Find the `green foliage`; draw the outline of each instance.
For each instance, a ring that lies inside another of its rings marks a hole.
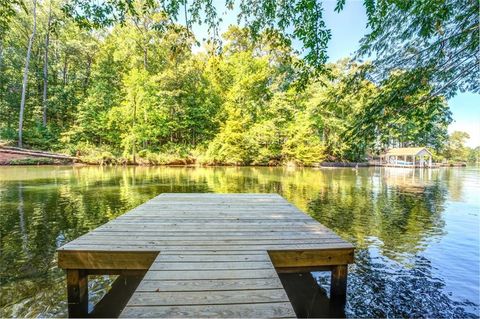
[[[327,59],[326,49],[331,33],[323,20],[323,10],[321,2],[310,0],[300,0],[284,2],[258,1],[249,0],[239,3],[240,12],[238,18],[249,30],[249,42],[261,38],[263,33],[274,34],[281,32],[284,44],[290,44],[292,40],[299,40],[303,45],[302,51],[303,60],[298,60],[297,65],[302,67],[301,78],[303,85],[312,74],[323,70],[323,66]],[[139,0],[135,1],[127,0],[104,1],[100,4],[87,0],[69,0],[63,7],[64,12],[71,17],[80,25],[87,28],[99,28],[127,21],[129,16],[136,17],[147,11],[159,11],[159,4],[153,0]],[[218,36],[218,27],[221,20],[221,16],[211,0],[194,0],[190,2],[171,0],[161,3],[161,11],[176,20],[181,14],[186,26],[206,24],[212,35],[212,42],[216,44],[220,43]],[[226,4],[227,9],[233,9],[236,1],[228,0]]]
[[[446,139],[447,126],[453,121],[444,97],[434,95],[433,88],[430,83],[429,79],[418,73],[409,71],[397,71],[387,79],[371,94],[362,111],[352,124],[347,137],[351,140],[360,139],[364,136],[375,137],[374,139],[362,139],[367,146],[372,146],[376,144],[377,148],[382,149],[389,145],[406,146],[420,145],[432,147],[437,150],[441,148]],[[358,83],[353,86],[357,90]]]
[[[367,26],[371,31],[362,41],[358,56],[376,54],[374,74],[378,77],[377,81],[387,78],[392,71],[399,69],[420,73],[427,72],[435,87],[435,96],[441,94],[449,97],[459,89],[479,92],[477,53],[480,40],[479,1],[450,0],[444,1],[429,0],[415,1],[393,0],[366,0],[364,4],[368,21]],[[250,40],[257,41],[266,33],[280,34],[287,46],[293,41],[301,42],[302,48],[296,53],[303,58],[294,62],[300,71],[295,75],[303,88],[309,80],[321,74],[326,74],[325,63],[327,59],[326,50],[331,34],[323,19],[322,2],[311,0],[277,1],[261,0],[245,0],[238,2],[234,0],[229,0],[224,4],[227,10],[238,11],[237,18],[248,28]],[[149,10],[158,10],[158,3],[153,0],[122,0],[95,2],[87,0],[70,0],[63,7],[64,11],[76,20],[78,24],[88,28],[98,28],[118,23],[124,23],[130,15],[136,17]],[[220,43],[218,29],[224,9],[216,8],[211,0],[194,0],[190,2],[177,0],[161,1],[161,11],[176,21],[181,17],[187,27],[198,24],[207,24],[212,38],[211,42],[216,46]],[[337,0],[335,11],[341,11],[347,0]]]
[[[149,150],[141,150],[138,155],[139,155],[138,163],[144,165],[182,165],[191,164],[195,162],[195,160],[190,154],[189,150],[184,147],[180,147],[177,145],[166,145],[161,152],[153,152]]]
[[[14,159],[9,161],[8,164],[11,165],[44,165],[59,164],[59,161],[55,161],[54,159],[48,158],[25,158],[23,159]]]
[[[308,114],[300,114],[290,126],[287,131],[287,138],[281,153],[285,156],[287,161],[308,165],[321,162],[325,159],[325,148],[324,143],[321,142],[319,135],[313,122],[308,116]]]
[[[72,153],[76,156],[83,162],[89,164],[98,164],[102,165],[107,164],[126,164],[127,160],[117,156],[116,157],[110,148],[103,146],[93,145],[87,142],[82,142],[76,145],[71,149]]]
[[[388,0],[370,0],[365,2],[367,11],[368,22],[371,32],[362,39],[358,57],[374,55],[373,67],[364,70],[373,81],[389,90],[382,90],[368,107],[364,117],[358,119],[356,126],[375,131],[375,122],[385,114],[387,105],[396,110],[399,121],[408,122],[411,117],[423,112],[427,114],[432,105],[441,103],[443,97],[450,98],[460,91],[480,92],[478,53],[480,49],[480,26],[479,19],[480,1],[449,0],[445,1],[428,0],[416,1]],[[412,103],[404,99],[405,96],[422,94],[423,92],[428,94]]]
[[[454,131],[456,132],[451,133],[449,137],[444,149],[443,156],[448,160],[456,162],[461,161],[465,161],[469,160],[475,163],[475,155],[472,156],[472,150],[465,146],[465,143],[470,137],[468,133],[459,131]]]
[[[7,32],[10,28],[10,24],[17,14],[17,11],[19,8],[26,11],[26,7],[22,0],[0,0],[0,39],[4,38]]]
[[[206,52],[194,53],[191,48],[195,40],[187,27],[172,23],[162,9],[148,5],[143,10],[138,2],[132,2],[136,13],[125,15],[123,23],[93,31],[80,28],[61,13],[58,3],[52,2],[53,21],[50,33],[47,112],[47,126],[42,125],[43,69],[48,7],[39,6],[38,33],[32,52],[25,118],[25,144],[33,148],[52,150],[64,150],[91,164],[182,164],[191,163],[245,165],[276,165],[286,163],[313,165],[322,161],[364,161],[368,155],[393,146],[429,146],[441,153],[451,115],[444,98],[436,95],[430,78],[408,70],[397,70],[378,85],[365,75],[375,66],[346,60],[324,66],[326,74],[316,76],[300,90],[294,85],[299,73],[299,58],[292,48],[288,37],[272,29],[257,33],[247,28],[231,27],[223,36],[223,47],[208,46]],[[0,65],[0,138],[10,140],[16,137],[19,92],[25,53],[25,43],[17,40],[28,34],[30,20],[28,13],[13,6],[19,24],[10,23],[11,30],[2,42],[8,52]]]
[[[480,164],[480,146],[475,147],[477,148],[470,148],[469,151],[467,160],[469,163],[478,164],[476,165]]]
[[[387,0],[371,0],[366,2],[368,21],[371,32],[362,39],[359,55],[365,55],[375,53],[377,57],[374,62],[375,68],[372,73],[380,79],[387,78],[393,70],[403,69],[411,73],[427,78],[434,87],[434,96],[441,94],[449,97],[454,94],[458,89],[479,92],[480,88],[478,73],[478,54],[480,39],[479,11],[480,7],[479,1],[448,0],[444,1],[429,0],[415,1]]]

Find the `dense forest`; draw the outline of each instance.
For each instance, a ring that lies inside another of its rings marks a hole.
[[[254,35],[249,28],[232,26],[216,41],[205,41],[200,48],[189,26],[173,21],[160,7],[148,7],[112,25],[98,28],[84,28],[65,13],[61,1],[26,2],[13,8],[15,16],[0,37],[0,139],[12,144],[20,143],[25,147],[64,152],[81,157],[85,162],[158,164],[181,163],[276,165],[289,162],[308,165],[324,161],[364,161],[368,156],[394,146],[427,146],[444,156],[450,144],[446,129],[452,120],[445,96],[436,92],[430,82],[404,76],[409,72],[400,68],[391,71],[381,83],[369,76],[376,67],[373,63],[345,59],[329,64],[306,81],[299,81],[304,70],[298,52],[292,48],[292,42],[280,32],[270,29]],[[372,114],[372,108],[382,100],[381,116]],[[406,116],[399,104],[415,107]],[[368,118],[368,125],[361,121]]]

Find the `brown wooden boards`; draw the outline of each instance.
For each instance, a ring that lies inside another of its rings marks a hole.
[[[339,291],[338,295],[343,296],[346,265],[353,262],[353,246],[300,210],[277,194],[162,194],[119,217],[78,238],[58,249],[59,266],[64,269],[83,270],[93,273],[100,271],[146,271],[145,276],[122,313],[122,317],[296,317],[276,272],[326,267],[334,271],[335,285]]]
[[[290,317],[296,316],[293,309],[267,253],[255,254],[225,255],[221,252],[213,252],[184,255],[180,253],[173,255],[159,255],[152,265],[122,313],[121,317],[162,317],[166,316],[183,317]]]

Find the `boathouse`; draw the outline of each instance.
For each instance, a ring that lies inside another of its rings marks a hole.
[[[407,148],[394,148],[389,150],[384,154],[380,156],[380,162],[382,166],[409,167],[433,167],[432,159],[433,155],[427,148],[423,147],[409,147]]]

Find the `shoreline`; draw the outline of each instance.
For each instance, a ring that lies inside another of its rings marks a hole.
[[[200,167],[204,168],[211,167],[279,167],[303,168],[301,167],[310,168],[350,168],[355,171],[357,168],[380,167],[388,167],[390,166],[372,165],[368,163],[344,162],[326,162],[315,165],[294,165],[290,164],[268,165],[260,165],[256,164],[252,165],[214,164],[196,164],[192,163],[186,164],[106,164],[75,162],[49,161],[44,161],[40,159],[31,158],[27,159],[25,158],[21,160],[13,162],[0,162],[0,167],[38,166],[53,166],[92,167],[98,166],[101,167],[185,167],[196,168]],[[467,167],[468,163],[454,163],[450,164],[442,164],[433,168],[442,168]],[[410,169],[415,167],[389,167],[392,168],[406,168]]]
[[[293,162],[274,162],[263,164],[239,164],[217,163],[197,163],[194,158],[176,159],[170,162],[164,163],[153,163],[141,160],[136,163],[110,161],[100,162],[91,161],[91,162],[86,161],[81,158],[72,157],[67,155],[48,152],[23,149],[12,147],[0,147],[0,166],[21,166],[34,165],[38,166],[59,165],[84,166],[142,166],[189,167],[261,167],[286,167],[349,168],[355,169],[365,167],[382,167],[386,165],[378,165],[367,162],[330,162],[326,161],[309,165]],[[455,163],[437,163],[436,168],[441,167],[466,167],[468,163],[460,162]],[[405,166],[400,168],[413,168]]]
[[[53,166],[57,165],[74,166],[98,166],[121,167],[158,167],[162,166],[167,167],[305,167],[318,168],[322,167],[327,168],[332,168],[336,167],[341,168],[351,168],[370,167],[375,165],[371,165],[367,162],[326,162],[316,163],[312,165],[307,165],[290,162],[273,164],[243,164],[209,163],[195,163],[195,161],[185,161],[185,163],[180,163],[177,161],[173,163],[158,164],[146,163],[90,163],[79,160],[63,159],[58,159],[36,156],[23,156],[16,154],[10,154],[6,157],[4,153],[0,153],[0,166]]]

